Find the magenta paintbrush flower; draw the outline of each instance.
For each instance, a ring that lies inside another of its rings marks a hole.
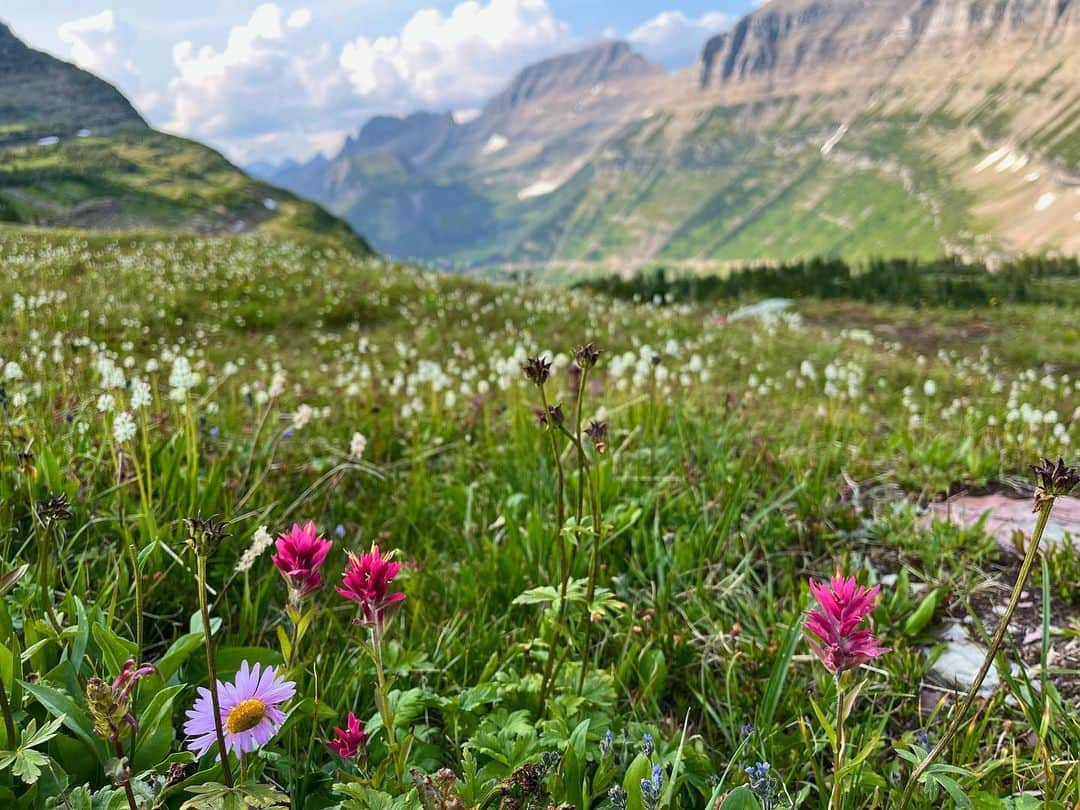
[[[366,745],[367,733],[361,726],[360,721],[353,712],[348,712],[346,728],[335,727],[335,738],[327,743],[328,749],[345,759],[354,759]]]
[[[295,683],[280,679],[274,666],[263,669],[257,662],[253,668],[243,660],[234,683],[217,683],[221,719],[226,749],[233,753],[249,752],[267,743],[280,728],[286,716],[279,706],[295,695]],[[210,689],[200,686],[194,706],[186,714],[184,732],[190,738],[186,747],[200,759],[217,741]]]
[[[290,588],[301,596],[309,594],[321,587],[322,581],[320,569],[332,546],[331,542],[319,537],[315,522],[311,521],[304,525],[294,524],[289,532],[280,536],[276,542],[276,552],[272,558],[274,564],[288,581]]]
[[[340,595],[359,604],[363,618],[355,620],[360,623],[381,625],[385,613],[406,598],[402,592],[389,592],[390,585],[401,569],[401,565],[382,556],[377,545],[373,545],[370,552],[359,556],[351,555],[344,574],[342,586],[336,588]]]
[[[880,656],[888,651],[873,637],[871,628],[859,628],[871,612],[880,587],[866,588],[857,584],[855,577],[844,577],[839,570],[827,584],[810,581],[810,588],[821,610],[811,610],[804,624],[805,633],[811,649],[829,671],[839,674]]]

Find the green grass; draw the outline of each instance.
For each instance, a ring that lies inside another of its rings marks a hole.
[[[634,803],[653,763],[671,787],[662,806],[695,809],[747,782],[746,767],[762,759],[797,807],[824,808],[834,780],[827,733],[814,708],[831,702],[835,684],[798,635],[810,577],[825,578],[839,565],[865,582],[886,582],[873,622],[891,652],[854,677],[866,682],[847,723],[850,751],[868,754],[846,777],[843,809],[893,807],[910,766],[896,753],[942,727],[919,707],[941,626],[968,616],[988,582],[1009,584],[1016,565],[984,534],[926,522],[917,508],[949,492],[1020,476],[1039,455],[1075,455],[1078,340],[1058,307],[1001,308],[967,312],[802,301],[796,316],[771,323],[715,320],[720,304],[658,308],[609,301],[578,290],[493,285],[420,271],[356,253],[331,240],[51,233],[0,228],[0,555],[5,596],[0,614],[0,676],[18,729],[64,716],[52,738],[32,745],[42,772],[32,786],[3,765],[0,798],[11,807],[74,806],[128,806],[83,695],[92,675],[111,682],[126,657],[157,664],[133,700],[141,733],[119,735],[136,787],[174,810],[223,775],[212,754],[198,763],[182,751],[183,716],[208,678],[186,519],[201,515],[229,522],[227,534],[208,562],[218,675],[230,680],[241,659],[280,664],[299,689],[284,731],[245,761],[244,784],[279,790],[298,808],[420,807],[406,768],[438,777],[460,807],[511,807],[529,785],[542,785],[540,804],[606,807],[607,787],[624,782]],[[1062,695],[1033,696],[1021,683],[1001,688],[946,753],[958,786],[982,808],[1028,807],[1018,793],[1041,791],[1040,806],[1071,808],[1078,793],[1075,674],[1053,657],[1046,663]],[[603,454],[586,439],[583,470],[594,488],[579,510],[579,454],[563,433],[555,436],[566,479],[566,529],[559,540],[551,437],[535,423],[540,394],[520,373],[528,355],[558,356],[546,396],[562,403],[571,435],[576,421],[567,353],[587,340],[605,350],[586,387],[582,416],[610,425]],[[386,627],[383,664],[391,683],[381,691],[352,605],[333,593],[349,553],[372,544],[398,551],[406,600]],[[286,588],[266,552],[246,574],[234,570],[259,525],[276,534],[310,518],[333,543],[321,588],[290,615]],[[323,744],[352,710],[371,733],[365,762],[336,759]],[[1054,597],[1054,650],[1074,640],[1076,605]],[[399,780],[375,698],[386,693],[407,781]],[[179,356],[199,375],[192,389],[172,395]],[[72,516],[45,520],[45,501],[62,492]],[[564,615],[551,605],[566,572],[574,579]],[[164,774],[173,763],[186,764],[185,782],[165,787]],[[133,415],[135,436],[115,437],[120,412]],[[133,405],[134,379],[149,384],[150,403]],[[1050,570],[1073,578],[1076,560],[1059,556]],[[950,806],[940,792],[917,798],[918,808]],[[356,431],[368,439],[361,459],[348,456]],[[588,610],[581,599],[591,571],[598,589]],[[654,735],[655,752],[637,759],[645,732]],[[292,644],[291,623],[303,615],[306,632]]]
[[[143,128],[128,128],[107,136],[65,140],[54,146],[28,146],[5,148],[0,166],[0,196],[7,219],[34,225],[66,225],[107,230],[139,228],[219,232],[262,228],[282,235],[312,232],[333,236],[364,250],[364,244],[346,225],[317,206],[284,191],[251,179],[218,153],[200,144]],[[273,211],[263,203],[268,198],[275,200]]]

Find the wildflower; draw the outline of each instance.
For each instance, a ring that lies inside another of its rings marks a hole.
[[[872,611],[880,586],[868,589],[857,584],[854,577],[843,577],[839,570],[827,585],[810,580],[810,589],[822,610],[810,610],[804,627],[811,649],[829,671],[839,674],[856,667],[887,652],[873,636],[871,630],[859,627]]]
[[[180,402],[184,400],[187,392],[199,383],[199,375],[193,371],[187,357],[180,355],[175,358],[172,365],[169,378],[170,392],[170,399]]]
[[[373,545],[370,552],[361,556],[351,555],[343,577],[343,585],[336,588],[337,592],[342,596],[360,605],[362,617],[355,622],[380,625],[386,612],[405,599],[405,594],[400,592],[387,593],[390,585],[400,570],[402,566],[382,556],[377,545]]]
[[[551,361],[543,357],[536,357],[532,358],[528,358],[527,362],[521,365],[527,379],[536,385],[541,386],[546,382],[550,374],[551,365]]]
[[[592,342],[577,347],[574,352],[574,357],[579,367],[585,370],[593,368],[596,364],[602,351],[596,348]]]
[[[641,788],[644,805],[650,810],[654,810],[659,807],[664,782],[662,768],[659,764],[653,765],[651,778],[641,780]]]
[[[23,379],[23,373],[19,364],[14,361],[8,361],[4,367],[4,379],[8,381],[17,381]]]
[[[597,452],[601,455],[605,453],[607,445],[608,425],[606,422],[592,420],[585,431],[591,440]]]
[[[358,461],[363,455],[367,445],[367,440],[364,435],[358,432],[354,432],[350,445],[350,456]]]
[[[346,728],[335,727],[335,738],[327,743],[327,748],[334,753],[345,759],[353,759],[364,749],[367,739],[367,732],[361,728],[359,719],[350,711],[347,717]]]
[[[142,379],[136,378],[131,383],[130,403],[132,408],[137,410],[147,407],[151,404],[151,389],[149,384]]]
[[[612,731],[609,728],[606,732],[599,745],[601,756],[604,757],[610,756],[614,750],[614,736]]]
[[[766,761],[761,761],[745,769],[749,782],[749,787],[759,802],[763,810],[770,810],[778,806],[779,794],[779,783],[771,774],[771,765]]]
[[[114,397],[110,394],[104,393],[99,396],[96,405],[97,411],[101,413],[108,413],[114,410],[115,404]]]
[[[253,535],[251,544],[245,551],[236,565],[236,571],[240,573],[244,573],[249,571],[255,562],[266,550],[273,542],[273,538],[269,533],[266,526],[259,526]]]
[[[618,785],[611,787],[608,791],[608,798],[612,806],[616,810],[625,810],[628,803],[628,796],[626,791]]]
[[[204,518],[200,516],[192,518],[185,518],[184,522],[188,529],[189,535],[187,543],[198,555],[207,557],[214,553],[227,534],[227,524],[211,518]]]
[[[86,690],[87,705],[93,724],[95,732],[104,739],[112,740],[119,737],[122,729],[125,725],[134,732],[138,732],[138,725],[131,711],[131,693],[138,680],[156,671],[154,667],[149,665],[138,666],[130,659],[123,664],[120,672],[111,684],[99,678],[93,677],[88,680]]]
[[[47,525],[57,521],[66,521],[72,517],[69,498],[64,492],[39,502],[36,506],[38,518]]]
[[[292,416],[292,426],[294,430],[299,430],[304,428],[310,421],[314,414],[313,408],[309,405],[305,404],[301,404]]]
[[[333,544],[318,536],[318,530],[313,520],[304,525],[294,524],[289,532],[280,536],[276,543],[276,554],[271,558],[274,564],[287,580],[289,587],[302,596],[312,593],[322,585],[321,574],[319,570]]]
[[[244,660],[232,684],[217,682],[217,689],[220,701],[220,717],[224,732],[226,749],[235,754],[252,751],[268,742],[280,728],[286,717],[280,705],[295,695],[295,683],[280,679],[274,667],[261,668],[261,664],[256,663],[253,668]],[[200,759],[217,742],[210,689],[200,686],[198,696],[191,710],[185,713],[188,719],[184,725],[184,732],[190,738],[186,747]]]
[[[1041,463],[1033,467],[1038,487],[1035,497],[1036,511],[1045,500],[1060,496],[1068,495],[1080,482],[1080,471],[1075,467],[1067,466],[1060,457],[1056,464],[1047,459],[1043,459]]]
[[[337,524],[334,531],[335,535],[340,538],[345,538],[346,530],[343,524]]]
[[[644,733],[641,748],[641,753],[647,757],[651,757],[655,749],[652,735],[649,733]]]
[[[113,435],[115,440],[119,445],[129,441],[135,436],[136,428],[135,422],[130,413],[126,411],[122,411],[115,416],[113,424]]]
[[[563,425],[565,421],[565,416],[561,404],[549,405],[546,410],[541,409],[537,409],[535,413],[538,426],[543,427],[559,427]]]

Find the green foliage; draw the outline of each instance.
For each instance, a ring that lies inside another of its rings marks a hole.
[[[842,568],[883,587],[874,625],[892,651],[863,673],[847,707],[846,810],[889,806],[935,727],[914,696],[928,682],[940,623],[961,618],[1004,561],[982,526],[964,529],[926,518],[919,508],[952,491],[1019,479],[1037,454],[1067,455],[1080,439],[1073,416],[1080,348],[1063,337],[1068,303],[920,309],[804,299],[778,319],[717,321],[713,300],[654,307],[579,291],[494,285],[397,266],[323,240],[85,235],[4,230],[0,287],[0,676],[16,733],[3,736],[0,804],[92,810],[128,806],[127,787],[146,808],[254,806],[492,808],[513,803],[578,807],[643,806],[642,780],[663,777],[662,808],[765,807],[745,769],[768,760],[779,806],[820,807],[831,786],[832,682],[802,644],[805,580]],[[1048,645],[1045,663],[1061,688],[1029,671],[1010,676],[927,779],[916,806],[1021,806],[1024,792],[1069,806],[1077,773],[1063,766],[1080,732]],[[280,667],[298,690],[274,739],[232,766],[233,789],[212,752],[198,761],[184,749],[184,716],[209,678],[198,593],[206,593],[218,679],[231,681],[242,660]],[[377,643],[335,591],[348,557],[375,543],[404,564],[394,584],[407,594]],[[253,540],[311,519],[332,543],[318,592],[298,598]],[[153,664],[129,694],[132,719],[106,735],[86,696],[91,678],[110,687],[129,661]],[[540,397],[520,372],[527,356],[560,350],[545,393],[563,405],[565,432],[544,432],[533,417]],[[577,391],[567,373],[573,347],[589,339],[604,350],[584,389],[582,419],[608,422],[603,441],[575,437]],[[184,520],[198,516],[225,524],[200,590]],[[353,713],[368,736],[358,757],[341,757],[324,746]],[[1069,563],[1049,556],[1039,579],[1049,604]],[[560,466],[566,482],[563,525],[553,496]],[[1064,269],[1045,263],[1043,281],[1068,284]],[[1047,646],[1067,624],[1044,617]]]

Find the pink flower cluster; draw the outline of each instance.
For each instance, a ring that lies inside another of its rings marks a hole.
[[[810,581],[810,589],[820,608],[810,611],[804,624],[807,640],[812,650],[830,672],[840,674],[878,657],[888,651],[872,634],[872,629],[860,627],[872,611],[880,586],[868,588],[858,585],[854,577],[844,577],[839,570],[827,584]]]
[[[332,546],[331,542],[319,536],[315,521],[310,521],[304,525],[294,524],[289,532],[280,536],[276,542],[276,552],[272,558],[274,564],[286,579],[290,588],[301,596],[309,595],[321,587],[322,581],[320,570]]]
[[[351,555],[344,574],[343,584],[336,589],[340,595],[358,604],[361,611],[361,617],[355,622],[381,626],[385,615],[406,598],[402,592],[389,592],[390,585],[401,569],[401,564],[393,562],[382,555],[378,546],[374,544],[370,552],[359,556]]]

